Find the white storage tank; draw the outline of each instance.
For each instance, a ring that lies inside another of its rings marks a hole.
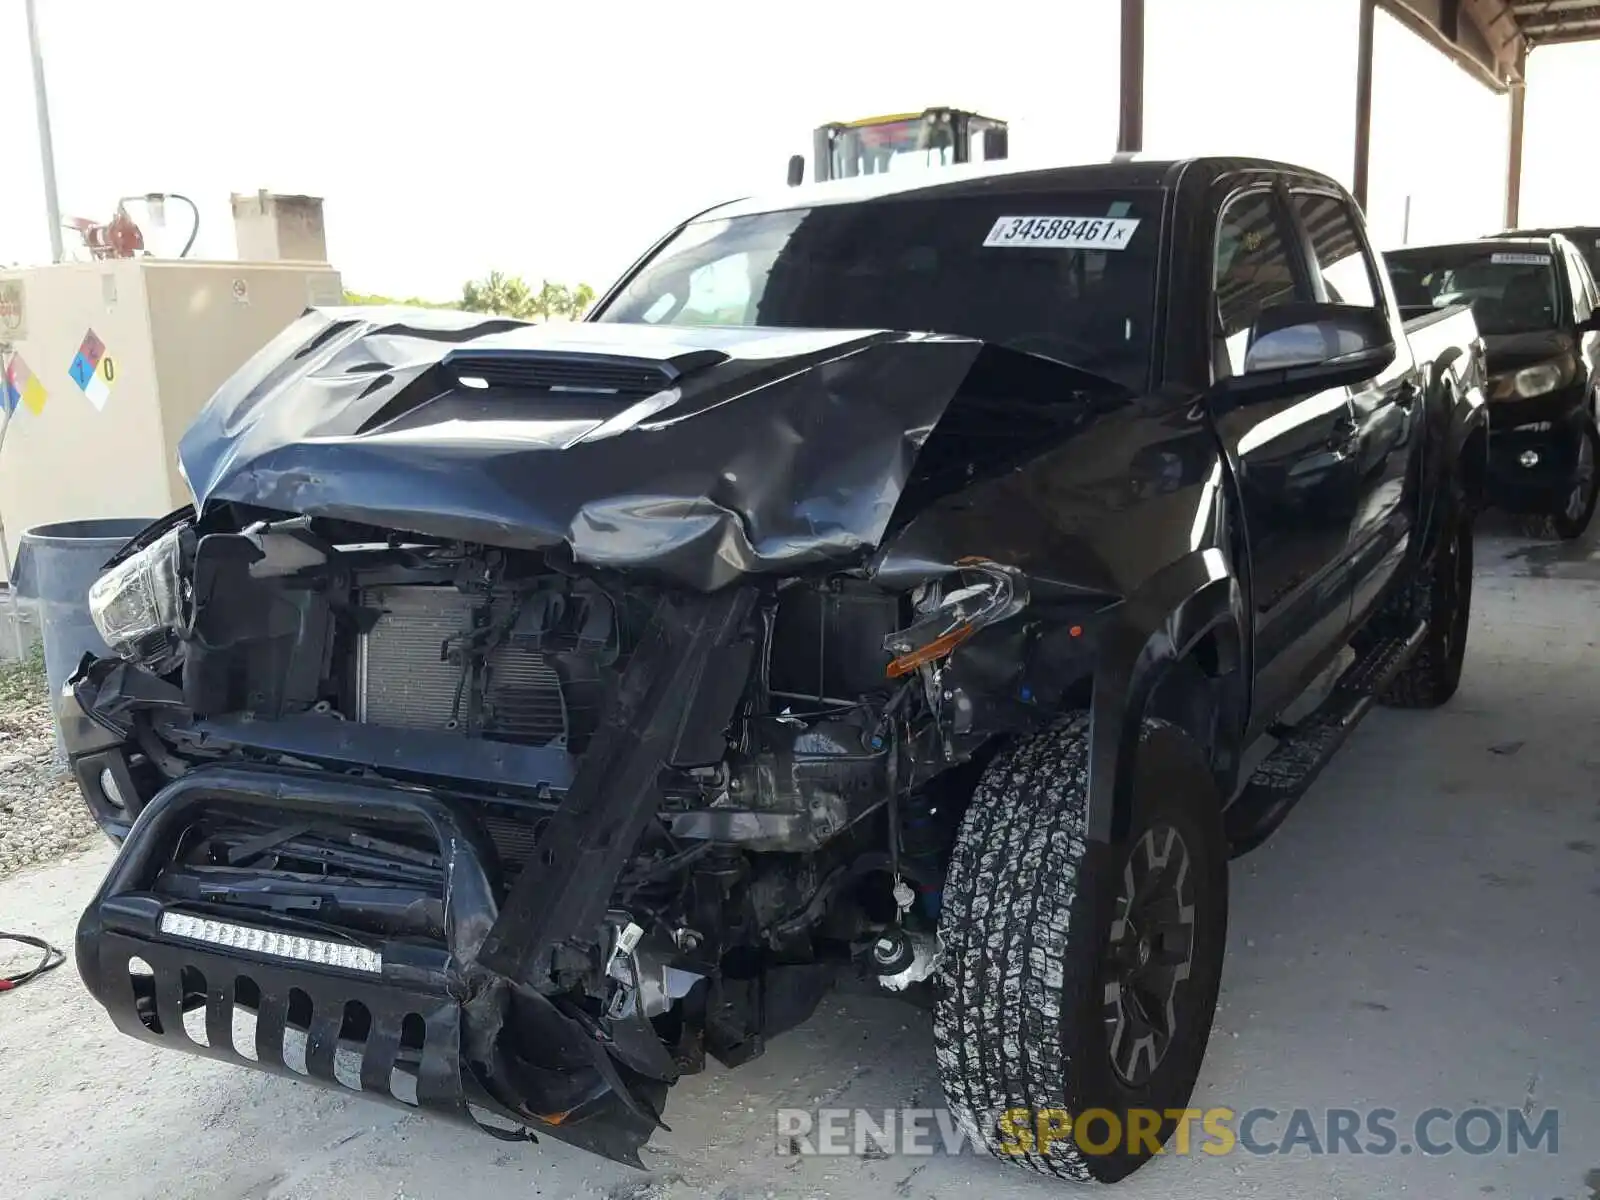
[[[22,531],[35,526],[81,519],[165,514],[191,499],[177,469],[176,444],[193,417],[223,381],[307,307],[342,304],[341,276],[325,262],[226,262],[133,258],[0,270],[0,343],[11,343],[9,380],[0,380],[0,396],[13,411],[0,453],[0,514],[14,554]]]

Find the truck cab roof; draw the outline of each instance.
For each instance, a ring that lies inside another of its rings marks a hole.
[[[1113,160],[1073,165],[1039,166],[1008,160],[947,166],[936,172],[885,173],[793,187],[719,204],[696,217],[696,221],[717,220],[791,210],[912,198],[917,199],[1055,191],[1173,188],[1190,172],[1210,178],[1251,171],[1276,172],[1339,187],[1331,178],[1306,168],[1266,159],[1218,156],[1148,159],[1121,154]]]

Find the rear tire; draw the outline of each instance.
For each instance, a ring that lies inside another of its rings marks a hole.
[[[1424,563],[1401,602],[1406,634],[1421,620],[1429,624],[1421,646],[1379,699],[1389,707],[1421,709],[1441,706],[1453,696],[1459,687],[1468,635],[1473,582],[1473,525],[1471,508],[1458,496],[1453,500],[1431,561]]]
[[[1543,540],[1576,540],[1587,531],[1600,500],[1600,431],[1592,419],[1585,419],[1580,451],[1572,488],[1564,499],[1565,506],[1561,512],[1525,517],[1522,522],[1522,532],[1527,536]]]
[[[1189,738],[1165,722],[1145,722],[1134,773],[1132,814],[1127,838],[1111,847],[1086,839],[1088,716],[1080,713],[1010,749],[985,771],[963,820],[945,887],[940,933],[945,948],[935,1026],[940,1077],[954,1117],[968,1134],[998,1157],[1062,1179],[1110,1182],[1124,1177],[1146,1161],[1176,1125],[1157,1116],[1145,1122],[1155,1139],[1129,1146],[1130,1110],[1185,1109],[1198,1075],[1215,1010],[1226,931],[1228,853],[1216,790],[1202,755]],[[1072,1134],[1039,1149],[1039,1113],[1080,1115],[1093,1108],[1115,1114],[1124,1137],[1107,1150],[1108,1122],[1099,1117],[1081,1131],[1090,1152]]]

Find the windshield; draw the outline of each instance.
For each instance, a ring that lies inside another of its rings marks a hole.
[[[1137,388],[1148,380],[1162,193],[1134,191],[890,199],[695,222],[667,242],[596,319],[608,322],[926,331],[963,335],[1070,363]]]
[[[1470,304],[1480,331],[1489,335],[1523,333],[1555,329],[1560,316],[1558,283],[1552,253],[1536,248],[1511,250],[1488,247],[1441,247],[1388,253],[1385,257],[1398,303],[1404,307],[1442,307],[1459,303]]]
[[[925,145],[926,124],[919,114],[914,117],[844,128],[832,139],[830,179],[881,173],[894,169],[948,165],[952,160],[952,149],[947,138],[942,146]]]

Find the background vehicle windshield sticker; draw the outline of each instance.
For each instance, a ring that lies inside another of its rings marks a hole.
[[[1141,222],[1136,218],[1050,216],[1002,216],[994,224],[983,243],[984,247],[1007,246],[1044,247],[1064,249],[1124,250]]]
[[[1531,253],[1516,253],[1505,252],[1492,254],[1491,262],[1496,265],[1548,265],[1552,262],[1551,256]]]

